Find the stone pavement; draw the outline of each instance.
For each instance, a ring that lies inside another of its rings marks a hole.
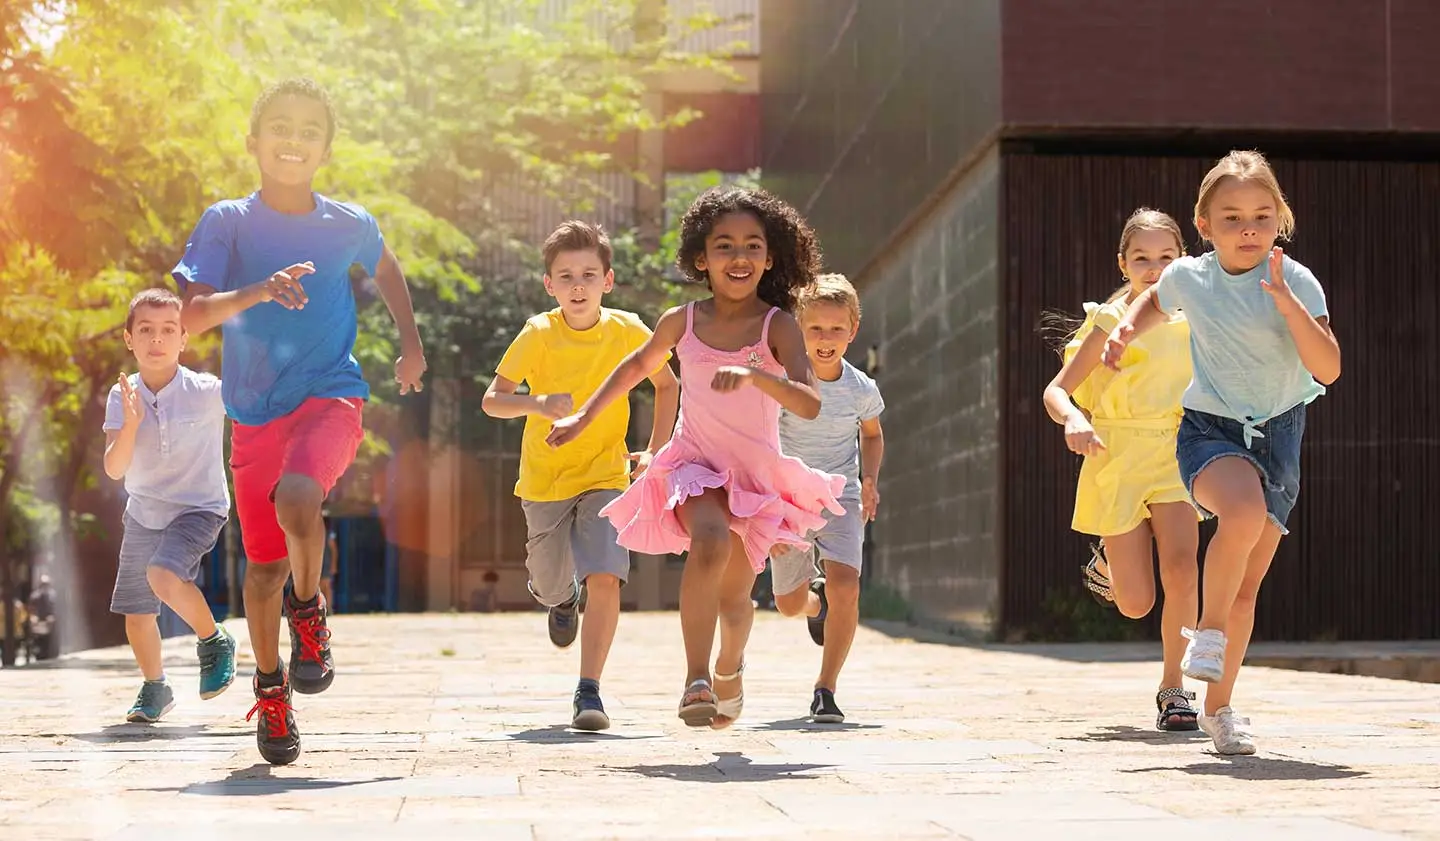
[[[503,615],[341,616],[333,618],[339,679],[324,696],[297,696],[305,749],[297,765],[273,769],[260,762],[245,715],[250,705],[247,662],[240,682],[218,700],[198,700],[192,640],[167,641],[167,664],[181,703],[156,727],[122,723],[138,682],[124,648],[92,651],[33,668],[0,670],[0,839],[159,839],[178,829],[195,841],[253,840],[267,833],[297,841],[392,839],[827,839],[969,838],[978,841],[1042,838],[1068,841],[1194,838],[1351,841],[1404,837],[1440,839],[1440,685],[1256,668],[1247,674],[1238,706],[1254,720],[1261,751],[1256,757],[1219,758],[1202,737],[1153,731],[1154,663],[1104,657],[1104,646],[970,647],[923,642],[862,628],[839,700],[852,720],[840,729],[811,726],[803,718],[818,657],[801,624],[761,613],[752,639],[745,716],[730,732],[691,731],[674,717],[683,675],[675,614],[625,614],[603,689],[616,726],[604,735],[578,734],[565,729],[578,652],[551,649],[538,613]]]

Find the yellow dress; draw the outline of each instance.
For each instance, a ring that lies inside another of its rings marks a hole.
[[[1192,378],[1188,322],[1178,315],[1132,341],[1120,360],[1119,372],[1099,365],[1072,395],[1077,405],[1088,412],[1097,434],[1107,449],[1084,459],[1078,483],[1072,527],[1075,531],[1104,537],[1128,533],[1149,518],[1149,505],[1191,501],[1180,476],[1176,455],[1176,435],[1182,414],[1182,397]],[[1068,362],[1092,330],[1113,331],[1129,306],[1123,299],[1105,305],[1086,304],[1086,322],[1064,352]]]

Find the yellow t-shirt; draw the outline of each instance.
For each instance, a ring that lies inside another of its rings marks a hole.
[[[1169,321],[1148,331],[1131,342],[1122,356],[1118,372],[1099,365],[1072,395],[1078,405],[1099,420],[1125,420],[1179,418],[1183,412],[1181,401],[1192,377],[1188,323],[1181,313]],[[1086,303],[1086,321],[1065,350],[1066,361],[1072,358],[1091,331],[1097,328],[1107,334],[1114,330],[1128,309],[1128,302],[1123,299],[1105,304]]]
[[[652,333],[636,314],[602,307],[598,324],[582,332],[570,328],[559,308],[530,318],[497,365],[496,374],[517,383],[527,383],[532,394],[570,393],[578,410],[628,354],[642,346]],[[529,501],[555,501],[569,499],[591,490],[628,488],[629,478],[626,441],[630,410],[628,400],[621,398],[602,411],[577,439],[560,448],[551,448],[545,440],[552,425],[549,418],[529,415],[524,428],[516,496]]]

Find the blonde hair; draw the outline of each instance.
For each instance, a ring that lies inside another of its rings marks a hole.
[[[807,306],[814,303],[826,303],[846,306],[854,323],[858,325],[860,321],[861,311],[858,295],[854,287],[844,275],[835,273],[817,275],[811,283],[802,288],[797,296],[797,314],[802,313]]]
[[[1289,240],[1295,229],[1295,217],[1279,185],[1278,180],[1268,161],[1261,152],[1234,150],[1218,161],[1205,176],[1200,186],[1194,212],[1195,220],[1209,219],[1209,207],[1219,186],[1227,176],[1239,181],[1257,184],[1271,193],[1277,206],[1278,237]],[[1201,230],[1202,238],[1209,240]]]

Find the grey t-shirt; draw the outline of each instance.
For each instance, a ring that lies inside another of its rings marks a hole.
[[[847,484],[841,499],[856,500],[860,496],[859,423],[879,417],[884,408],[884,402],[874,380],[844,360],[838,380],[828,381],[817,378],[821,400],[820,414],[813,420],[805,420],[782,410],[779,423],[782,453],[799,459],[812,468],[847,477]]]
[[[129,378],[138,390],[144,413],[137,434],[134,455],[123,482],[128,495],[126,512],[143,527],[156,530],[165,528],[178,516],[189,511],[204,511],[227,517],[230,505],[223,452],[225,410],[221,396],[221,381],[212,375],[199,373],[180,366],[173,380],[154,394],[136,373]],[[123,427],[124,411],[119,384],[111,387],[103,429],[117,431]]]

